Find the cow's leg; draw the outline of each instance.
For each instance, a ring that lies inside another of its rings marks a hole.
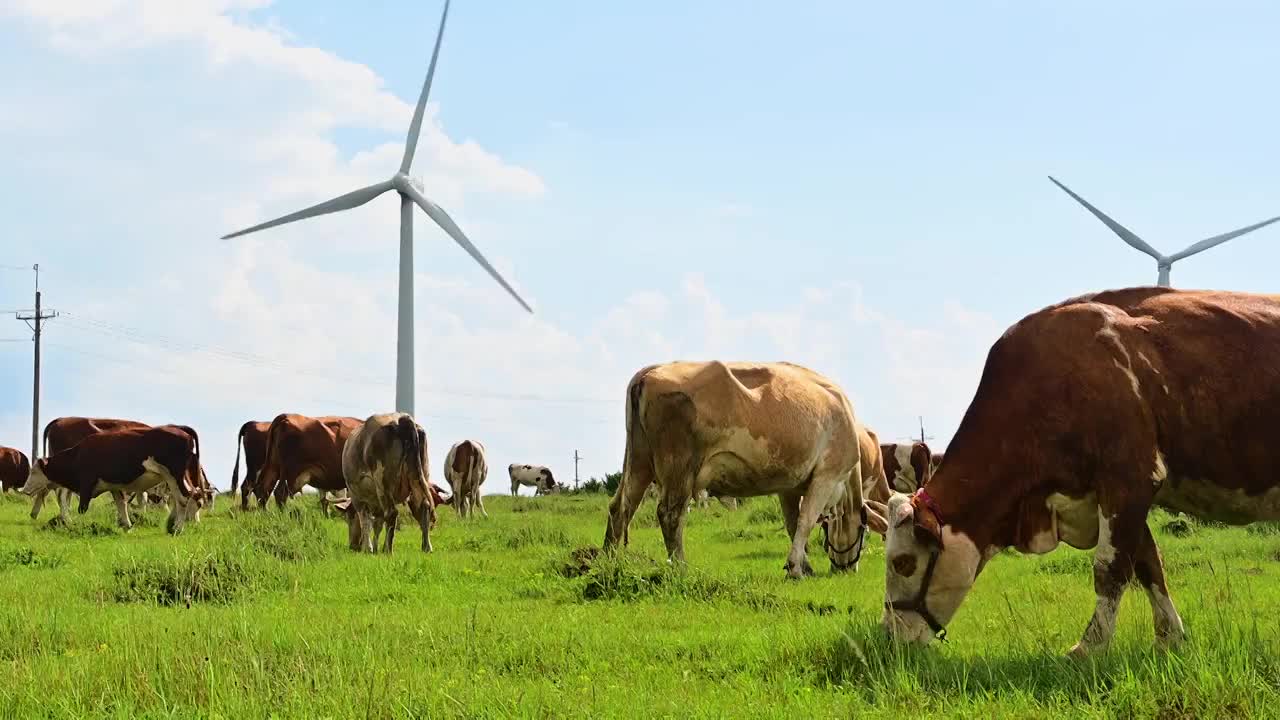
[[[479,486],[477,486],[473,491],[473,496],[472,507],[474,513],[474,508],[478,508],[484,518],[488,518],[487,512],[484,507]]]
[[[653,482],[652,472],[647,467],[642,470],[637,468],[625,475],[609,505],[609,512],[603,548],[608,549],[621,542],[625,547],[629,541],[629,525],[635,512],[643,501],[646,492]]]
[[[517,497],[518,495],[519,482],[513,478],[511,482],[511,493],[512,497]]]
[[[685,561],[683,546],[683,533],[691,496],[688,483],[672,482],[664,487],[657,506],[657,515],[670,561],[681,563]]]
[[[387,529],[386,541],[384,548],[385,553],[390,554],[393,549],[394,539],[398,526],[398,507],[392,506],[385,514]]]
[[[59,521],[64,524],[69,522],[70,511],[71,491],[64,488],[59,488],[55,491],[59,504]]]
[[[835,503],[843,489],[839,474],[818,475],[816,471],[803,497],[800,501],[791,550],[786,565],[788,577],[796,579],[815,574],[807,558],[807,543],[824,509]],[[858,465],[855,465],[856,478]]]
[[[30,512],[30,518],[34,520],[38,518],[45,499],[49,491],[49,487],[47,486],[33,492],[33,499],[32,508]]]
[[[1152,607],[1156,645],[1163,648],[1171,648],[1181,643],[1185,636],[1183,624],[1170,596],[1165,581],[1161,554],[1148,525],[1144,522],[1142,526],[1142,535],[1135,565],[1135,575],[1147,594]]]
[[[1131,506],[1120,512],[1108,512],[1104,503],[1099,505],[1099,536],[1093,565],[1095,592],[1097,599],[1094,612],[1081,639],[1069,653],[1075,657],[1082,657],[1106,648],[1114,634],[1119,605],[1126,586],[1132,580],[1146,530],[1146,509]]]
[[[117,510],[118,522],[119,526],[126,530],[130,530],[132,526],[129,516],[128,509],[128,503],[123,492],[117,491],[111,491],[111,495]]]
[[[798,524],[800,511],[801,493],[780,493],[778,496],[781,512],[788,537],[794,538]]]

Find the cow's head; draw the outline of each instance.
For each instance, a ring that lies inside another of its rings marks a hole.
[[[31,462],[26,481],[19,492],[30,495],[35,493],[48,486],[50,483],[45,472],[48,462],[46,458],[39,458]]]
[[[558,487],[550,469],[543,468],[540,473],[540,481],[545,492],[549,492],[553,491]]]
[[[832,572],[856,571],[866,543],[868,530],[881,534],[886,532],[886,522],[881,512],[861,502],[861,493],[847,491],[839,503],[828,509],[818,520],[823,530],[824,546],[831,564]]]
[[[883,508],[888,525],[885,543],[886,565],[886,584],[885,607],[882,623],[891,636],[897,641],[926,643],[935,637],[945,637],[945,626],[952,618],[973,584],[981,563],[978,549],[966,535],[953,531],[939,515],[936,505],[923,489],[912,495],[893,493],[887,506],[872,502],[873,507]]]

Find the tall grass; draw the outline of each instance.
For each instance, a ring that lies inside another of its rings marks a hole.
[[[869,540],[860,573],[832,576],[821,551],[811,553],[818,576],[798,582],[785,580],[782,567],[789,544],[772,501],[736,511],[693,509],[685,537],[687,566],[667,564],[651,500],[638,511],[629,549],[601,554],[606,494],[531,498],[487,498],[490,517],[461,522],[449,511],[441,512],[430,556],[401,541],[391,557],[348,552],[344,522],[322,517],[312,501],[239,515],[226,504],[178,537],[166,536],[159,522],[119,532],[108,502],[58,529],[29,520],[21,503],[0,503],[0,717],[371,717],[1044,717],[1208,718],[1276,716],[1280,706],[1280,593],[1277,536],[1268,531],[1189,524],[1190,533],[1164,527],[1175,519],[1161,514],[1151,519],[1168,565],[1171,591],[1189,629],[1188,643],[1170,654],[1152,649],[1151,611],[1140,590],[1125,595],[1115,644],[1107,654],[1081,662],[1062,657],[1084,628],[1093,604],[1090,554],[1064,548],[1036,558],[1004,553],[989,564],[940,646],[908,650],[888,644],[878,626],[883,589],[883,545]]]

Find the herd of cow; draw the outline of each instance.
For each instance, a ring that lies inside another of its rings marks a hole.
[[[240,508],[248,510],[251,494],[262,508],[272,496],[280,507],[309,485],[320,493],[322,506],[347,513],[352,548],[374,551],[384,524],[388,529],[385,550],[391,552],[399,506],[406,505],[422,529],[422,548],[430,552],[429,532],[438,505],[453,504],[462,517],[476,509],[486,515],[479,490],[488,472],[482,443],[467,439],[453,446],[446,457],[445,476],[452,489],[450,493],[429,482],[426,432],[408,414],[376,414],[363,421],[353,417],[282,414],[270,422],[247,421],[239,430],[231,493],[239,488],[241,448],[247,464]],[[195,429],[184,425],[151,426],[137,421],[111,418],[59,417],[48,423],[43,432],[43,456],[32,463],[20,450],[0,447],[0,483],[5,491],[16,489],[33,497],[31,517],[36,519],[50,490],[55,492],[59,502],[58,522],[68,523],[71,494],[79,497],[78,512],[84,514],[93,498],[108,492],[114,500],[120,526],[130,529],[129,503],[168,502],[170,511],[166,525],[168,532],[176,535],[187,521],[199,521],[201,509],[211,507],[217,495],[200,462],[200,439]],[[533,487],[538,495],[559,489],[549,468],[512,463],[508,468],[513,496],[521,486]]]
[[[791,546],[784,568],[791,578],[813,574],[805,549],[812,531],[820,526],[833,571],[857,569],[869,528],[884,536],[886,588],[882,624],[897,640],[926,643],[940,637],[988,561],[1006,548],[1046,554],[1061,544],[1096,550],[1093,569],[1097,605],[1073,655],[1105,649],[1114,632],[1121,595],[1135,579],[1149,596],[1158,644],[1178,644],[1185,632],[1166,585],[1161,555],[1145,519],[1153,505],[1233,525],[1280,520],[1280,442],[1280,296],[1136,287],[1081,296],[1035,311],[1010,327],[991,347],[977,390],[943,457],[921,443],[884,445],[856,415],[846,393],[828,378],[793,363],[676,362],[642,368],[628,383],[625,399],[626,442],[622,480],[609,504],[604,548],[626,544],[632,515],[655,487],[658,520],[670,560],[684,561],[683,526],[691,501],[777,495]],[[410,416],[394,413],[367,418],[280,415],[270,423],[246,423],[239,431],[232,492],[238,484],[240,446],[247,462],[242,507],[253,493],[262,507],[272,495],[281,506],[305,486],[342,496],[332,506],[346,513],[352,549],[375,551],[383,527],[389,552],[401,504],[419,521],[425,551],[438,504],[452,503],[460,515],[486,514],[479,490],[487,471],[483,445],[469,439],[451,447],[444,466],[451,494],[428,482],[426,433]],[[129,525],[126,495],[159,491],[170,502],[169,531],[176,532],[215,496],[199,464],[199,438],[190,427],[61,417],[45,429],[45,456],[30,466],[17,450],[0,454],[0,479],[34,496],[33,519],[50,487],[57,488],[64,520],[70,492],[79,493],[81,513],[96,494],[111,492],[123,526]],[[549,493],[559,487],[544,466],[510,465],[513,495],[521,484]]]

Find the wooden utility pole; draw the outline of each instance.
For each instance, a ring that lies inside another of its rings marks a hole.
[[[39,457],[39,412],[40,390],[41,348],[42,325],[43,321],[54,318],[59,314],[55,311],[42,310],[41,295],[39,288],[39,267],[37,263],[32,267],[35,274],[35,310],[29,313],[20,312],[15,315],[17,319],[25,322],[33,331],[34,351],[33,388],[31,458],[32,462]]]
[[[576,490],[579,483],[579,463],[582,458],[577,450],[575,448],[574,455],[574,467],[575,465],[574,484]]]

